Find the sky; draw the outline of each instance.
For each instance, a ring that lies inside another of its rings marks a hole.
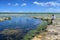
[[[0,12],[60,12],[60,0],[0,0]]]

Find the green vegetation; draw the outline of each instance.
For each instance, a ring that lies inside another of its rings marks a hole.
[[[11,20],[11,17],[7,17],[6,20]]]
[[[1,32],[1,33],[5,35],[13,35],[18,33],[18,30],[8,29],[6,29]]]
[[[6,39],[11,40],[21,40],[21,37],[23,33],[22,34],[22,30],[10,29],[5,29],[1,32],[0,33],[0,37],[2,37],[2,40],[8,40]],[[23,34],[23,36],[24,36],[24,35]]]
[[[49,25],[52,24],[52,19],[44,19],[42,18],[43,21],[47,21],[48,26]]]
[[[36,13],[32,12],[33,13],[29,12],[25,12],[27,13],[21,12],[23,13],[17,12],[13,13],[15,12],[0,12],[0,16],[26,16],[24,15],[28,16],[40,18],[42,17],[43,19],[45,17],[50,19],[52,15],[53,14],[58,18],[56,19],[60,19],[60,13],[44,13],[45,12],[41,13],[37,12],[39,13],[35,12]]]
[[[39,27],[34,30],[29,31],[25,36],[23,40],[31,40],[33,37],[42,32],[45,31],[46,27],[47,29],[47,22],[45,20],[43,23],[38,26]]]
[[[1,19],[0,17],[0,22],[2,22],[6,20],[11,20],[11,17],[2,17]]]

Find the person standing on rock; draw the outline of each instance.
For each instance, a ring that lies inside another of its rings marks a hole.
[[[56,17],[53,13],[52,15],[52,24],[55,25],[56,25]]]

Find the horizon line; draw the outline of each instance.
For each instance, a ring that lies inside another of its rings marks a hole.
[[[6,14],[4,13],[16,13],[14,14],[19,13],[60,13],[60,12],[0,12],[0,15],[2,13]]]

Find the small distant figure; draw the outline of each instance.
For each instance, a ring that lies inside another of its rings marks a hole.
[[[53,21],[54,19],[55,21],[56,17],[53,13],[52,18]]]
[[[52,24],[55,25],[56,25],[56,17],[53,13],[52,15]]]

